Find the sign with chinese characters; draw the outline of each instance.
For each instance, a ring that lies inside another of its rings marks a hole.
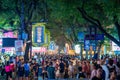
[[[104,40],[104,34],[97,34],[96,36],[96,40]]]
[[[112,41],[112,51],[120,51],[120,47]]]
[[[23,40],[16,40],[15,43],[15,50],[18,52],[22,52],[23,42]]]
[[[92,46],[92,50],[96,51],[94,50],[96,50],[97,40],[90,40],[90,45]]]
[[[46,43],[45,42],[45,24],[43,23],[36,23],[31,26],[33,26],[32,31],[32,41],[35,46],[39,46],[42,44]],[[39,45],[38,45],[38,44],[39,44]]]
[[[55,47],[56,45],[54,41],[51,41],[49,46],[49,50],[55,50]]]
[[[81,50],[80,45],[78,44],[76,45],[75,46],[75,53],[80,54]]]
[[[85,50],[89,50],[90,48],[90,40],[84,40],[84,48]]]
[[[3,47],[5,48],[0,48],[0,52],[4,54],[5,53],[6,54],[10,54],[11,55],[15,54],[15,48],[13,47]]]
[[[41,27],[36,27],[35,30],[36,34],[35,35],[36,39],[35,40],[36,43],[44,43],[44,27],[40,26]]]
[[[5,38],[9,38],[7,37],[12,38],[17,38],[17,34],[14,34],[14,32],[7,32],[3,34],[4,39]]]
[[[95,34],[97,35],[91,34],[93,35],[88,34],[86,36],[85,34],[85,39],[88,40],[104,40],[104,34]]]
[[[47,52],[47,48],[45,47],[32,47],[32,52],[35,53],[40,53],[45,52],[43,53]]]
[[[78,38],[79,42],[84,42],[84,33],[83,32],[79,32],[78,34]]]

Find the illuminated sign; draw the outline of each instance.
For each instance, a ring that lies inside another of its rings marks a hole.
[[[90,48],[90,41],[88,40],[84,40],[84,48],[85,50],[89,50]]]
[[[15,43],[15,50],[18,52],[22,52],[23,42],[23,40],[16,40]]]
[[[12,38],[17,38],[17,34],[14,34],[14,32],[6,32],[8,33],[4,33],[3,36],[5,38],[9,38],[7,37]]]
[[[32,47],[32,52],[34,53],[47,52],[47,48],[45,47]]]
[[[120,51],[120,47],[112,41],[112,51]]]
[[[0,37],[0,47],[2,47],[2,39]]]
[[[49,46],[49,50],[55,50],[55,46],[56,46],[54,41],[51,41]]]
[[[5,48],[0,48],[0,52],[3,53],[13,55],[15,52],[15,48],[13,47],[3,47]]]
[[[84,33],[83,32],[79,32],[78,34],[78,38],[79,42],[84,42]]]
[[[80,53],[81,49],[80,50],[80,45],[78,44],[76,45],[75,46],[75,51],[78,55]]]
[[[36,32],[35,36],[36,34],[36,38],[35,42],[38,43],[44,43],[44,27],[36,27],[35,32]]]
[[[32,26],[32,44],[37,47],[38,46],[40,46],[44,44],[45,42],[45,23],[33,23]]]

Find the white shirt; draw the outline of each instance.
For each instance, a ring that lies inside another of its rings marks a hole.
[[[73,66],[71,65],[69,65],[69,69],[72,73],[73,71]]]
[[[109,71],[106,65],[101,65],[102,68],[105,72],[105,80],[108,80],[109,78]]]

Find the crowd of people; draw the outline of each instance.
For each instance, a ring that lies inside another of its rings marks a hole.
[[[19,58],[19,59],[15,57],[8,61],[6,61],[5,65],[1,67],[1,75],[5,75],[3,74],[6,73],[6,80],[46,80],[53,79],[51,80],[57,79],[62,80],[60,79],[75,80],[80,80],[84,79],[89,80],[120,80],[120,63],[114,56],[113,58],[105,57],[102,59],[96,59],[98,60],[92,59],[87,59],[79,60],[77,56],[61,55],[39,55],[41,56],[34,57],[28,60],[26,60],[23,58]]]

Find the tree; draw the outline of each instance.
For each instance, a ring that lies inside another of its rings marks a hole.
[[[118,26],[119,26],[120,12],[120,8],[119,4],[120,4],[119,0],[110,0],[112,1],[104,0],[91,0],[93,1],[89,0],[84,0],[78,1],[78,0],[76,1],[72,0],[66,1],[68,0],[58,0],[56,1],[52,0],[54,1],[50,1],[48,2],[50,9],[51,7],[51,12],[50,17],[52,17],[51,21],[52,20],[56,20],[53,22],[59,22],[59,24],[63,25],[65,29],[65,23],[68,26],[70,22],[74,25],[78,24],[78,23],[83,25],[84,26],[86,24],[90,25],[92,24],[96,26],[101,32],[102,33],[104,33],[106,37],[107,37],[111,40],[115,42],[116,44],[120,45],[119,39],[118,39],[120,34],[118,33],[120,33],[119,29],[120,30]],[[79,15],[76,9],[76,7],[79,7],[77,6],[84,6],[82,7],[77,9],[83,14],[81,15]],[[85,16],[89,17],[94,23],[92,23],[89,21],[85,19]],[[117,34],[119,34],[117,35],[118,37],[116,38],[113,37],[117,37],[113,35]],[[113,33],[114,30],[116,30],[118,30]],[[114,26],[112,25],[115,24]],[[110,28],[112,29],[107,29]],[[84,5],[83,4],[84,1]],[[116,25],[116,29],[115,28]],[[56,3],[53,3],[54,2]]]
[[[119,12],[120,14],[119,8],[120,10],[120,6],[117,5],[120,5],[120,1],[118,0],[105,1],[105,0],[102,1],[98,0],[91,2],[92,6],[93,5],[92,9],[94,13],[95,12],[96,14],[94,14],[95,16],[93,17],[88,14],[90,13],[85,10],[86,9],[89,7],[85,8],[87,5],[88,7],[88,2],[90,6],[90,2],[89,0],[88,0],[87,4],[84,0],[81,8],[79,6],[78,9],[81,13],[84,19],[91,23],[92,24],[94,24],[101,32],[105,34],[106,38],[107,37],[114,42],[119,46],[120,46],[120,26],[119,21],[120,17]],[[118,36],[118,39],[114,38],[114,36],[113,36],[109,33],[107,31],[104,26],[109,25],[113,24],[114,24],[116,28]],[[106,24],[105,21],[109,23],[110,24]],[[102,13],[97,13],[98,10],[100,12]],[[108,3],[109,1],[109,5]],[[110,7],[110,11],[109,9]],[[109,10],[106,10],[107,9]],[[101,17],[103,18],[100,18]]]
[[[119,7],[120,3],[119,0],[91,0],[93,1],[89,0],[10,0],[12,1],[6,0],[1,0],[0,3],[2,4],[0,7],[1,12],[0,13],[2,17],[4,14],[4,18],[1,17],[0,20],[3,20],[3,22],[0,22],[1,25],[5,24],[6,25],[13,25],[14,27],[14,29],[19,29],[22,25],[21,31],[23,30],[27,33],[29,34],[28,39],[29,40],[31,40],[31,23],[34,22],[38,22],[41,20],[47,21],[47,25],[46,28],[50,30],[52,35],[52,39],[56,39],[56,41],[62,38],[59,37],[63,34],[62,39],[64,39],[64,42],[67,41],[71,43],[71,44],[76,43],[77,43],[77,33],[80,31],[87,33],[87,31],[86,29],[92,24],[96,26],[101,32],[99,33],[104,33],[109,39],[113,41],[120,46],[120,28],[119,24],[120,16],[120,5]],[[31,43],[30,42],[27,46],[26,53],[28,53],[28,51],[31,45]],[[13,2],[12,5],[8,5],[12,2]],[[82,14],[81,16],[79,13],[79,12]],[[117,35],[117,37],[115,36],[113,35]],[[0,28],[4,28],[2,27],[0,27]],[[114,23],[114,27],[113,25]]]
[[[11,2],[7,0],[5,1],[1,0],[0,3],[1,3],[0,10],[1,10],[0,15],[0,30],[3,32],[8,32],[12,30],[13,31],[17,31],[18,29],[18,22],[19,24],[18,16],[13,16],[16,15],[14,11],[13,10],[14,4],[10,6],[12,7],[9,6],[11,5],[7,5]],[[9,9],[7,8],[10,7]]]
[[[27,43],[25,51],[25,57],[27,61],[28,58],[28,54],[29,50],[32,45],[32,43],[31,39],[32,41],[31,37],[32,39],[31,35],[32,36],[31,34],[32,30],[31,32],[32,26],[32,22],[34,22],[40,20],[42,16],[39,16],[38,18],[38,14],[41,15],[40,13],[44,14],[42,12],[42,6],[40,6],[42,2],[43,4],[44,0],[29,0],[31,1],[27,0],[11,0],[11,1],[7,0],[3,1],[5,0],[2,0],[0,1],[2,5],[0,7],[1,11],[1,15],[2,14],[6,17],[4,18],[0,18],[5,20],[4,21],[2,24],[2,25],[5,24],[4,26],[9,23],[10,23],[12,26],[15,21],[16,22],[18,23],[15,25],[14,24],[15,28],[15,29],[19,30],[19,33],[22,34],[22,32],[26,32],[28,35],[28,40],[26,41],[30,40],[31,42],[29,43]],[[1,27],[1,29],[3,29],[4,31],[7,30]],[[8,5],[11,4],[12,1],[12,4],[13,5]],[[37,15],[37,19],[36,17]],[[14,20],[14,22],[12,21]],[[9,15],[10,14],[12,15]],[[17,25],[19,26],[16,26]]]

